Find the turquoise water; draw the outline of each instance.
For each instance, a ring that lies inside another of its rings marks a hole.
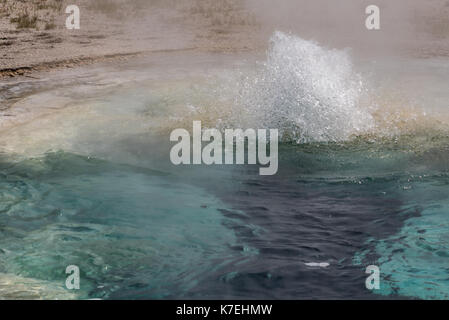
[[[246,252],[235,252],[229,249],[239,243],[232,231],[225,227],[226,219],[222,217],[219,211],[227,208],[222,202],[205,190],[181,183],[163,173],[146,169],[120,165],[67,153],[60,152],[47,154],[43,157],[29,159],[13,164],[1,161],[1,218],[0,223],[2,234],[0,241],[1,253],[1,272],[17,274],[23,277],[64,283],[66,265],[78,265],[81,271],[82,287],[79,298],[107,298],[119,289],[118,297],[132,297],[161,298],[167,296],[180,295],[195,285],[204,272],[211,272],[222,263],[231,263],[245,258]]]
[[[448,267],[448,224],[447,220],[448,204],[448,197],[447,188],[449,181],[447,171],[426,175],[411,175],[404,187],[407,191],[407,201],[403,208],[405,212],[415,211],[415,215],[404,222],[404,226],[395,234],[380,240],[372,239],[367,241],[373,248],[356,256],[357,263],[367,262],[365,255],[370,253],[378,255],[377,263],[381,269],[382,275],[382,285],[378,293],[385,296],[394,295],[424,299],[448,299],[449,286]]]

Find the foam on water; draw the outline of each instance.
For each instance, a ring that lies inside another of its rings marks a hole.
[[[61,283],[22,277],[11,274],[0,273],[0,299],[15,300],[19,299],[30,300],[44,299],[47,300],[70,300],[78,298],[77,294],[69,292],[70,291],[64,289]]]

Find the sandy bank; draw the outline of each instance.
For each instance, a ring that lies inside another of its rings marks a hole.
[[[0,3],[0,76],[28,75],[33,71],[39,71],[51,68],[70,67],[82,64],[146,54],[154,52],[188,50],[201,50],[225,52],[231,51],[254,50],[258,45],[257,39],[253,36],[258,27],[254,19],[246,9],[241,0],[207,1],[190,0],[186,1],[145,1],[141,0],[129,1],[118,0],[76,1],[81,13],[81,29],[68,31],[65,27],[65,9],[69,2],[60,0],[30,1],[21,2],[6,0]]]

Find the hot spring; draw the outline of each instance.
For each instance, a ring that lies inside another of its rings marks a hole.
[[[242,54],[184,53],[157,54],[114,65],[103,64],[70,70],[48,72],[38,79],[5,80],[0,90],[0,297],[65,299],[224,298],[229,299],[252,298],[294,299],[309,298],[448,298],[449,235],[446,215],[449,209],[449,123],[447,114],[449,63],[441,58],[363,61],[353,58],[350,51],[327,48],[294,35],[278,32],[273,35],[265,58]],[[199,120],[208,128],[278,128],[280,134],[278,174],[271,176],[259,176],[257,165],[175,166],[169,161],[170,133],[174,128],[191,128],[193,120]],[[78,265],[81,273],[81,290],[71,292],[65,288],[66,266]],[[365,289],[365,267],[374,264],[381,268],[380,290]]]

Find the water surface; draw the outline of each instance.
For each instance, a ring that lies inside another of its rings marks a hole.
[[[447,114],[449,64],[444,59],[354,62],[349,52],[329,49],[294,36],[277,33],[266,56],[178,53],[162,54],[113,66],[107,65],[44,74],[41,79],[8,81],[1,86],[0,162],[0,297],[133,299],[156,298],[263,298],[288,299],[323,298],[447,298],[448,286],[447,221],[449,133]],[[258,176],[258,166],[173,166],[169,160],[169,132],[176,127],[191,128],[192,120],[201,120],[206,127],[229,128],[279,128],[281,135],[278,175]],[[67,265],[79,265],[81,272],[81,290],[73,292],[64,289]],[[368,291],[365,287],[365,266],[378,265],[381,271],[381,290]]]

